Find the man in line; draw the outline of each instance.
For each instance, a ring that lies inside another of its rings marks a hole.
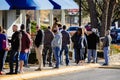
[[[23,68],[24,62],[27,58],[27,56],[30,46],[30,39],[27,33],[26,31],[25,33],[25,25],[23,23],[20,28],[22,29],[20,31],[21,37],[20,41],[21,39],[20,44],[21,47],[20,52],[20,73],[23,73]]]
[[[99,42],[99,36],[95,33],[96,31],[97,30],[93,28],[92,30],[88,31],[87,30],[87,35],[88,49],[88,63],[92,62],[91,61],[92,53],[93,55],[93,63],[96,63],[97,59],[97,53],[96,48],[97,50],[97,45]]]
[[[49,65],[49,67],[52,67],[52,50],[51,43],[54,37],[54,35],[51,30],[50,27],[50,26],[47,27],[49,28],[45,30],[44,33],[45,34],[44,39],[44,43],[43,56],[43,66],[45,67],[46,62],[46,58],[48,58]],[[48,57],[47,56],[48,54]]]
[[[112,39],[110,35],[110,31],[108,31],[110,30],[106,31],[106,34],[103,44],[104,55],[105,63],[104,62],[103,66],[109,65],[109,59],[110,47]]]
[[[42,53],[43,49],[44,37],[44,33],[40,28],[38,25],[36,28],[37,32],[35,40],[35,44],[36,58],[38,59],[39,65],[38,69],[35,70],[37,71],[41,71],[42,63]]]
[[[69,53],[68,46],[70,43],[70,36],[68,32],[66,30],[66,26],[64,24],[63,29],[61,32],[62,34],[62,48],[60,52],[60,64],[62,64],[62,52],[65,51],[65,54],[66,58],[65,61],[66,59],[65,63],[66,61],[66,66],[70,65],[69,64]]]
[[[59,30],[58,25],[56,25],[53,29],[53,31],[55,35],[54,40],[53,38],[51,45],[52,43],[53,52],[55,57],[56,63],[55,67],[53,68],[59,68],[60,62],[60,52],[62,44],[62,35]]]
[[[10,68],[10,72],[6,74],[17,74],[18,72],[19,59],[19,55],[20,49],[19,51],[20,47],[20,32],[18,30],[18,26],[17,25],[13,25],[13,29],[12,27],[14,34],[12,35],[12,39],[10,40],[11,44],[10,58],[9,63]],[[15,66],[15,73],[14,70],[14,61],[16,63]]]

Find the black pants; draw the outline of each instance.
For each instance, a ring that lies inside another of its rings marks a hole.
[[[5,50],[0,50],[0,71],[2,71],[4,63],[4,62],[5,58],[4,60],[5,56]]]
[[[18,73],[19,60],[19,52],[14,50],[11,50],[10,53],[10,58],[9,63],[10,69],[10,73],[14,73],[14,61],[15,63],[15,73]]]
[[[46,63],[46,57],[48,59],[49,65],[52,65],[52,47],[48,46],[44,46],[43,53],[43,65],[47,64]]]

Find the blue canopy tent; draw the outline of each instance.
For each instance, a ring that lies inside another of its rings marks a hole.
[[[79,9],[79,6],[72,0],[48,0],[53,4],[54,8],[55,9]]]
[[[40,10],[53,9],[53,5],[47,0],[16,0],[18,1],[14,0],[6,0],[9,4],[10,5],[10,9],[13,10],[14,9],[27,10]]]
[[[25,10],[39,10],[54,9],[78,9],[79,8],[77,4],[72,0],[0,0],[0,10],[11,10],[9,9],[14,10],[12,9],[16,10],[14,9]]]
[[[9,10],[10,9],[10,5],[8,4],[9,3],[5,1],[7,0],[0,0],[0,10]]]

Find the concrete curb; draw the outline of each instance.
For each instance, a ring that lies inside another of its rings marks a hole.
[[[80,71],[88,69],[100,67],[102,65],[98,64],[86,64],[88,65],[80,66],[73,66],[63,67],[59,69],[54,69],[48,70],[38,71],[26,73],[23,74],[11,75],[0,76],[0,80],[26,80],[29,79],[27,80],[39,77],[43,77],[48,76],[56,75],[60,74],[65,73],[76,71]]]
[[[102,66],[98,68],[110,69],[120,69],[120,66]]]

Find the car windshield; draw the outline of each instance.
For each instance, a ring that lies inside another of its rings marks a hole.
[[[69,27],[67,31],[76,31],[78,28],[79,27]]]

